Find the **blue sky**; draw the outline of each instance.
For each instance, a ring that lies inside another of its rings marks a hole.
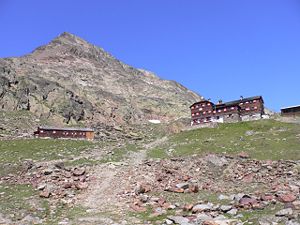
[[[105,0],[0,0],[0,57],[20,56],[30,52],[37,47],[46,43],[64,31],[71,32],[108,51],[124,62],[138,68],[143,68],[154,72],[162,78],[177,81],[202,95],[215,101],[222,98],[224,101],[236,99],[241,96],[263,95],[267,107],[278,111],[279,107],[300,104],[299,86],[300,78],[300,0],[254,0],[248,1],[230,0]]]

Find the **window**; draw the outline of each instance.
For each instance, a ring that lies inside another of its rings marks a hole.
[[[192,106],[191,109],[194,109],[194,106]]]
[[[55,132],[57,131],[53,131],[53,134],[57,133]]]
[[[225,112],[228,110],[225,108],[224,111]]]
[[[207,117],[206,120],[207,121],[211,121],[211,117]]]
[[[203,112],[203,114],[206,114],[206,112]]]
[[[257,105],[256,107],[255,105],[254,109],[258,109]]]
[[[193,112],[192,116],[196,115],[194,114]]]
[[[206,105],[210,106],[212,104],[209,103]]]
[[[245,104],[248,104],[250,102],[246,101]]]
[[[222,112],[221,111],[219,108],[218,112]]]
[[[214,110],[213,113],[216,113],[216,110]]]
[[[253,103],[256,103],[258,101],[254,100],[253,99]]]
[[[198,108],[198,105],[196,105],[196,108]]]
[[[217,119],[220,119],[219,115],[218,117],[217,115]]]
[[[205,104],[202,104],[202,107],[205,107]]]
[[[200,109],[199,107],[199,111],[202,111],[203,110],[202,106]]]
[[[249,111],[251,109],[248,107],[244,110]]]
[[[236,107],[231,107],[231,110],[234,110],[235,108]]]
[[[243,105],[242,101],[239,105]]]
[[[200,115],[199,114],[197,111],[196,115]]]
[[[211,113],[211,111],[208,111],[208,113]]]

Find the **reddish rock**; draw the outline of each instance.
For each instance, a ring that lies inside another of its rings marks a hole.
[[[248,174],[247,175],[243,177],[242,181],[246,183],[252,183],[255,175],[252,173]]]
[[[88,188],[88,184],[84,182],[79,182],[75,184],[76,188],[80,190],[87,189]]]
[[[238,155],[238,157],[245,159],[249,158],[250,157],[248,153],[244,152],[240,152]]]
[[[63,188],[66,189],[71,188],[73,184],[70,182],[65,183],[63,184]]]
[[[43,198],[49,198],[51,193],[49,192],[51,191],[46,190],[42,190],[44,191],[40,192],[39,196]]]
[[[256,206],[258,205],[258,201],[256,199],[246,195],[242,197],[239,201],[239,205],[244,208],[249,208],[247,207],[253,208],[251,207]]]
[[[264,201],[271,201],[276,198],[272,195],[270,194],[265,194],[261,196],[261,200]]]
[[[85,168],[74,168],[73,173],[74,176],[79,176],[83,175],[86,171],[85,172]]]
[[[286,203],[295,201],[297,198],[294,194],[290,193],[285,193],[287,194],[279,194],[278,196],[278,200],[281,202]]]

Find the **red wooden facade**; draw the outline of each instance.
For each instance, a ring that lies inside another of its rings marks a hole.
[[[262,96],[253,96],[255,97],[243,98],[230,102],[214,104],[213,102],[206,100],[194,103],[190,108],[191,110],[192,125],[194,125],[212,122],[236,122],[241,120],[252,115],[262,116],[264,113],[264,102]]]
[[[94,131],[93,129],[85,128],[66,128],[46,127],[38,127],[38,130],[34,132],[34,135],[37,137],[42,137],[47,138],[45,137],[54,138],[67,138],[84,139],[93,140],[94,138]]]

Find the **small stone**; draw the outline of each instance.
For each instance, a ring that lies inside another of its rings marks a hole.
[[[46,186],[46,183],[40,183],[39,185],[38,183],[37,190],[44,190]]]
[[[87,189],[88,188],[88,184],[85,182],[79,182],[75,184],[75,187],[80,190]]]
[[[135,189],[134,191],[136,195],[138,195],[144,193],[146,192],[144,191],[146,191],[144,186],[140,184],[138,184]]]
[[[249,158],[249,154],[245,152],[241,152],[238,154],[238,158],[239,157],[243,159],[245,159]]]
[[[227,212],[231,210],[232,208],[232,206],[230,205],[222,205],[220,208],[221,211],[223,212]]]
[[[39,196],[45,198],[49,198],[51,193],[49,192],[51,191],[46,190],[42,190],[44,191],[40,192]]]
[[[209,203],[205,204],[199,204],[195,205],[192,209],[193,212],[197,212],[208,211],[212,209],[213,205],[212,203]]]
[[[234,215],[236,215],[238,212],[239,211],[235,208],[233,208],[227,212],[227,214]]]
[[[176,224],[180,224],[184,225],[182,224],[187,224],[189,223],[189,219],[182,216],[169,216],[168,219],[172,221]]]
[[[49,168],[48,168],[43,171],[44,175],[48,175],[52,174],[53,170]]]
[[[198,193],[199,191],[199,186],[197,185],[190,185],[189,187],[189,191],[193,193]]]
[[[64,169],[65,168],[64,163],[65,162],[57,162],[56,164],[55,162],[55,167],[59,169]]]
[[[140,201],[144,203],[145,203],[149,200],[149,196],[145,195],[140,195],[139,198]]]
[[[294,208],[297,210],[300,210],[300,200],[297,200],[292,203]]]
[[[176,184],[176,188],[183,189],[188,189],[189,187],[189,183],[178,183],[180,184]]]
[[[183,211],[188,211],[192,210],[193,206],[193,204],[188,204],[183,206]]]
[[[221,200],[229,200],[230,198],[230,197],[222,194],[218,196],[218,199]]]
[[[165,223],[168,225],[174,224],[172,220],[168,219],[167,220],[166,218]]]
[[[74,176],[79,176],[83,175],[86,171],[85,172],[85,168],[74,168],[73,173]]]

